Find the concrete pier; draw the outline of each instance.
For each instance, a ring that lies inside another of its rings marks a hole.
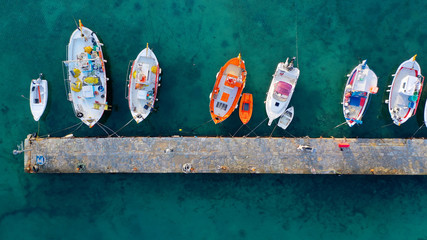
[[[286,174],[366,174],[389,175],[425,175],[427,171],[427,140],[421,139],[359,139],[323,138],[231,138],[209,137],[134,137],[112,138],[55,138],[37,139],[28,137],[25,141],[24,162],[26,172],[33,173],[149,173],[253,173]],[[344,142],[350,143],[350,147],[341,150],[337,145]],[[44,165],[36,164],[37,159],[41,164],[44,159]],[[309,147],[301,150],[301,146]]]

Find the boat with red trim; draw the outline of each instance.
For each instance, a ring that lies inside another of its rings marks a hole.
[[[411,117],[415,115],[419,102],[422,91],[423,86],[424,78],[421,74],[421,70],[420,66],[416,60],[416,54],[413,57],[407,60],[400,65],[394,75],[393,74],[394,78],[391,86],[390,93],[388,101],[388,109],[394,124],[399,126],[407,121]]]
[[[130,72],[128,76],[128,82],[127,86],[128,90],[128,94],[127,98],[132,116],[137,123],[138,123],[147,118],[150,113],[153,109],[157,94],[161,70],[157,59],[153,51],[149,48],[147,42],[147,47],[140,52],[137,57],[132,63]]]
[[[241,58],[240,52],[238,57],[230,59],[220,70],[217,74],[215,84],[213,90],[210,95],[210,113],[213,120],[215,124],[219,123],[227,119],[238,106],[238,102],[246,83],[246,77],[247,73],[245,67],[245,62]]]
[[[362,124],[362,118],[367,108],[368,103],[370,98],[370,94],[375,94],[378,92],[377,81],[378,83],[378,78],[375,73],[371,70],[367,64],[367,60],[363,60],[359,65],[355,67],[349,75],[347,75],[348,78],[344,92],[343,99],[343,111],[346,122],[351,127],[357,124]]]

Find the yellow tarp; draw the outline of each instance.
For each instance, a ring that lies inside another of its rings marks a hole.
[[[87,77],[83,80],[87,83],[90,84],[97,84],[98,82],[98,78],[96,77]]]
[[[81,91],[82,87],[82,82],[79,80],[75,81],[77,82],[71,84],[71,87],[72,91],[79,92]]]
[[[77,78],[80,76],[81,71],[79,69],[75,68],[73,69],[74,75],[74,77]]]
[[[84,47],[84,51],[88,53],[89,54],[91,54],[92,50],[93,50],[92,47],[88,46],[86,47]]]

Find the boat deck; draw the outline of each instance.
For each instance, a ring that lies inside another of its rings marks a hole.
[[[391,111],[395,111],[396,116],[397,116],[403,119],[407,116],[411,116],[414,109],[409,107],[409,98],[410,96],[401,92],[400,91],[402,83],[402,80],[407,76],[416,76],[415,74],[415,70],[411,70],[407,68],[402,68],[404,69],[401,69],[398,75],[394,80],[392,92],[391,93],[390,102],[389,106]]]
[[[292,174],[368,174],[391,175],[427,175],[427,140],[421,139],[350,139],[326,138],[233,138],[208,137],[134,137],[112,138],[71,138],[25,139],[25,172],[35,172],[36,157],[43,156],[46,160],[46,164],[38,166],[38,173],[183,173],[259,173]],[[350,143],[350,148],[344,148],[342,152],[337,144],[344,142]],[[310,146],[305,150],[298,150],[302,146]]]

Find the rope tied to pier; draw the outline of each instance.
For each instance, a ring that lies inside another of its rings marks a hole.
[[[83,122],[81,122],[76,124],[75,124],[71,126],[57,131],[41,136],[41,138],[45,137],[49,137],[50,135],[54,134],[70,129],[75,127],[78,126],[74,131],[73,129],[73,132],[80,128],[82,126]]]
[[[238,129],[232,136],[233,137],[238,133],[236,132],[240,132],[238,131],[246,124],[242,124]]]
[[[112,130],[112,129],[105,125],[99,122],[97,122],[97,124],[103,131],[104,129],[104,131],[108,136],[106,137],[111,137],[109,136],[116,135],[117,137],[121,137],[116,133]],[[111,135],[108,133],[109,132],[105,130],[105,128],[111,131],[112,133]]]
[[[114,132],[107,137],[110,137],[115,134],[115,135],[119,136],[117,133],[123,129],[133,121],[133,116],[128,122],[116,131],[111,131]]]
[[[264,122],[268,119],[268,117],[266,118],[257,125],[252,131],[245,135],[246,138],[248,136],[253,132]]]
[[[424,125],[424,124],[418,128],[411,137],[412,139],[418,131],[425,126]]]
[[[297,1],[295,1],[295,16],[296,20],[295,23],[296,27],[295,29],[296,35],[295,39],[296,37],[296,53],[297,67],[299,70],[299,65],[298,60],[299,62],[298,51],[298,14],[297,5]]]
[[[278,125],[279,124],[276,124],[271,133],[269,136],[271,138],[275,130]]]
[[[197,129],[214,120],[212,119],[211,119],[207,121],[206,122],[201,124],[198,126],[194,128],[190,131],[192,133]]]

